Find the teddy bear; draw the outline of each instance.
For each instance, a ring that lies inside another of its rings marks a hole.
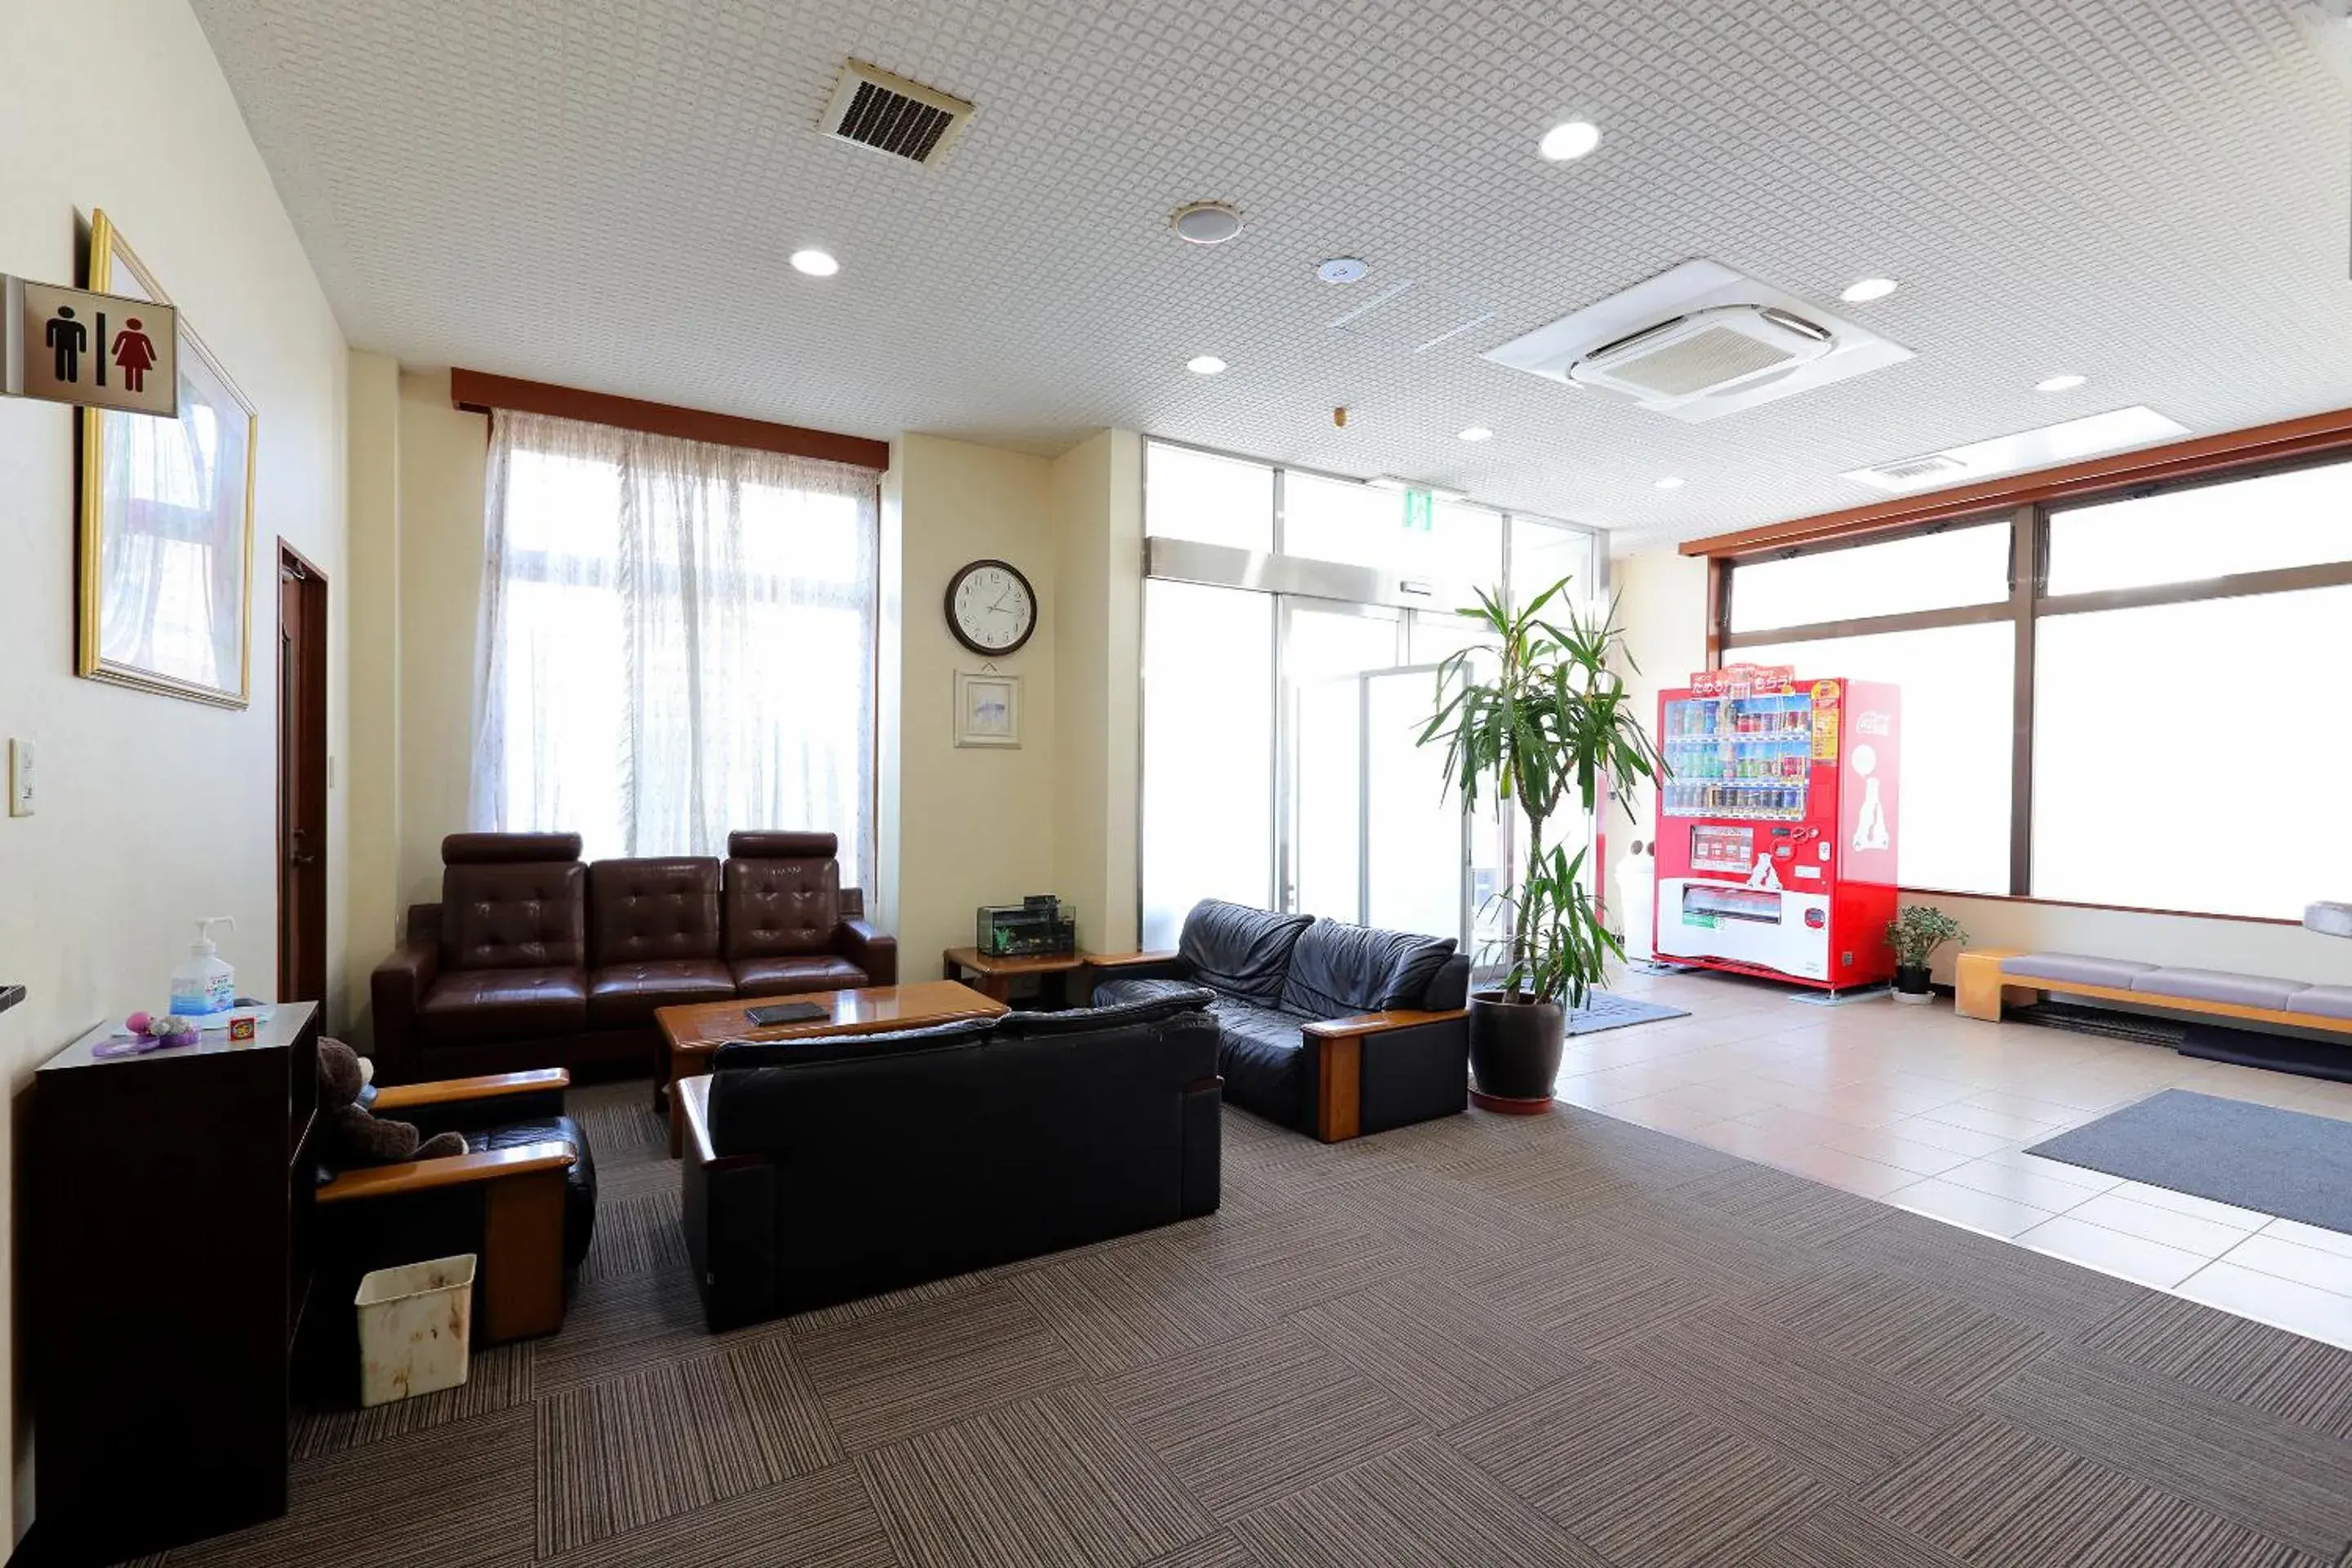
[[[318,1048],[320,1110],[331,1161],[348,1166],[393,1163],[467,1153],[468,1146],[463,1135],[446,1131],[424,1139],[415,1124],[376,1118],[361,1101],[373,1076],[373,1065],[339,1039],[321,1038]]]

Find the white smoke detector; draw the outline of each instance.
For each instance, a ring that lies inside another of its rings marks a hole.
[[[1209,201],[1188,204],[1176,209],[1171,217],[1171,224],[1179,237],[1190,243],[1214,246],[1238,236],[1243,226],[1241,213],[1227,203]]]
[[[1369,269],[1365,262],[1356,258],[1333,258],[1321,262],[1317,268],[1317,276],[1323,282],[1333,285],[1355,284],[1365,277]]]
[[[1614,395],[1685,422],[1703,422],[1911,358],[1911,352],[1854,323],[1712,261],[1694,260],[1488,352],[1487,360],[1566,384]]]

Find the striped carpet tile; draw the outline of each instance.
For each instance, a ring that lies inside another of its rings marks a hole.
[[[1481,1568],[1614,1568],[1610,1560],[1502,1489],[1441,1443],[1425,1440],[1302,1489],[1240,1520],[1234,1527],[1264,1568],[1423,1568],[1431,1564],[1475,1564]]]
[[[1983,1568],[2041,1568],[2047,1564],[2093,1564],[2111,1568],[2320,1568],[2336,1556],[2313,1557],[1994,1418],[1979,1416],[1948,1433],[1854,1496],[1860,1505]]]
[[[1011,1281],[1031,1307],[1091,1373],[1114,1373],[1271,1324],[1271,1319],[1214,1273],[1169,1249],[1129,1247],[1077,1257],[1019,1273]]]
[[[593,1243],[578,1276],[581,1283],[635,1275],[662,1274],[680,1277],[689,1267],[681,1221],[680,1194],[675,1182],[659,1190],[623,1198],[600,1194]]]
[[[1143,1568],[1266,1568],[1264,1564],[1230,1531],[1221,1531],[1153,1560]]]
[[[281,1564],[312,1568],[519,1568],[533,1562],[533,1414],[520,1408],[448,1424],[295,1464],[289,1479],[289,1510],[278,1520],[172,1552],[166,1560],[174,1568],[254,1568]]]
[[[1228,1521],[1427,1434],[1429,1426],[1388,1391],[1361,1378],[1295,1327],[1282,1326],[1219,1343],[1108,1381],[1102,1389],[1112,1408],[1169,1467],[1181,1484],[1220,1521]]]
[[[844,1456],[813,1383],[786,1335],[770,1334],[735,1344],[721,1354],[753,1426],[768,1468],[778,1476],[798,1476],[829,1467]]]
[[[467,1383],[452,1388],[372,1407],[299,1413],[291,1426],[290,1457],[296,1459],[314,1458],[394,1436],[529,1404],[533,1394],[533,1342],[526,1342],[483,1350],[471,1358]]]
[[[1751,1441],[1672,1400],[1663,1399],[1637,1376],[1612,1366],[1587,1365],[1446,1433],[1448,1442],[1498,1481],[1624,1568],[1671,1568],[1730,1562],[1833,1496],[1831,1490]]]
[[[1290,1321],[1364,1378],[1386,1388],[1417,1414],[1443,1427],[1468,1419],[1555,1376],[1567,1359],[1544,1337],[1522,1325],[1513,1313],[1486,1306],[1435,1279],[1403,1278],[1307,1309]]]
[[[2114,1317],[2083,1342],[2087,1347],[2178,1379],[2194,1386],[2338,1437],[2352,1438],[2352,1352],[2176,1297],[2153,1295]]]
[[[1974,1402],[1991,1415],[2315,1556],[2338,1555],[2352,1538],[2352,1445],[2097,1353],[2061,1348],[2034,1360]]]
[[[1781,1172],[1759,1166],[1715,1172],[1673,1189],[1672,1201],[1715,1219],[1733,1222],[1795,1241],[1815,1244],[1847,1235],[1874,1224],[1885,1214],[1885,1205]]]
[[[1629,1249],[1596,1245],[1587,1237],[1557,1240],[1457,1272],[1452,1279],[1463,1291],[1507,1313],[1558,1347],[1580,1355],[1600,1356],[1691,1315],[1719,1310],[1725,1304],[1714,1295],[1696,1288]]]
[[[1933,1396],[1959,1402],[1997,1384],[2055,1342],[2043,1332],[1912,1281],[1854,1268],[1833,1268],[1813,1278],[1744,1303],[1757,1316],[1773,1321],[1833,1354],[1847,1356]]]
[[[2153,1295],[2146,1288],[1917,1215],[1889,1208],[1876,1224],[1822,1245],[1822,1250],[1843,1261],[1910,1279],[2062,1339],[2074,1340],[2091,1331],[2123,1310]]]
[[[554,1394],[538,1404],[538,1550],[545,1556],[697,1509],[783,1479],[771,1466],[753,1418],[730,1369],[718,1355],[652,1365]]]
[[[937,1300],[918,1302],[876,1317],[795,1337],[794,1348],[842,1445],[852,1452],[903,1438],[1011,1400],[1082,1379],[1085,1369],[1015,1289],[1001,1284]]]
[[[900,1560],[854,1466],[845,1464],[739,1495],[690,1513],[678,1514],[625,1536],[604,1539],[541,1561],[539,1568],[901,1568]],[[418,1568],[436,1563],[438,1559],[419,1558]]]
[[[1835,1485],[1859,1485],[1965,1417],[1959,1407],[1765,1320],[1737,1310],[1684,1320],[1612,1354],[1610,1361],[1644,1383],[1656,1394],[1677,1401],[1806,1472]]]
[[[978,1568],[1013,1562],[1050,1568],[1125,1568],[1179,1547],[1213,1531],[1215,1521],[1169,1477],[1151,1454],[1106,1415],[1091,1392],[1068,1388],[916,1436],[862,1456],[859,1463],[902,1561],[912,1568]]]
[[[1972,1568],[1967,1561],[1842,1500],[1808,1509],[1797,1514],[1755,1552],[1728,1563],[1727,1568]]]

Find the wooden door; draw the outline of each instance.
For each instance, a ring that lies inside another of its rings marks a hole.
[[[278,655],[279,779],[278,999],[323,1002],[326,986],[327,837],[327,579],[281,540]]]

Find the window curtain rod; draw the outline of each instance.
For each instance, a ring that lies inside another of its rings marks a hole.
[[[692,440],[847,464],[883,473],[889,466],[889,443],[832,432],[592,392],[458,368],[450,371],[451,400],[459,410],[487,414],[498,408]]]

